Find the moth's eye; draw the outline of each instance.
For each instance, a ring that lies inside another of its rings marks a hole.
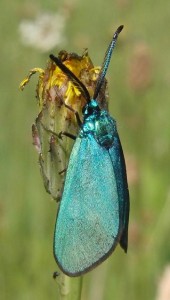
[[[92,114],[94,112],[94,108],[90,107],[88,107],[88,111],[87,112],[88,114]]]
[[[83,107],[82,110],[82,114],[84,115],[88,115],[93,114],[94,110],[94,108],[87,105]]]

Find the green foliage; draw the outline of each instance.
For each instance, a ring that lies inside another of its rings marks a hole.
[[[3,0],[1,4],[1,16],[0,21],[1,33],[0,38],[1,42],[0,105],[1,116],[0,149],[0,236],[1,240],[0,255],[1,266],[0,271],[0,283],[1,299],[42,299],[57,299],[57,284],[52,277],[53,272],[57,269],[52,252],[52,243],[56,209],[56,203],[50,200],[44,189],[37,162],[37,154],[32,146],[31,129],[37,110],[35,96],[36,77],[23,93],[19,92],[18,85],[30,68],[37,66],[44,68],[49,54],[22,44],[18,31],[19,24],[24,18],[34,19],[37,13],[45,11],[54,12],[59,8],[68,14],[65,30],[66,43],[54,49],[56,53],[63,48],[70,52],[82,53],[85,47],[89,48],[89,53],[95,65],[101,65],[105,50],[109,42],[113,32],[119,24],[124,24],[125,28],[121,35],[111,62],[108,73],[111,115],[116,118],[121,138],[128,164],[128,172],[130,185],[131,205],[128,255],[126,255],[118,248],[108,260],[95,270],[84,276],[84,282],[82,299],[110,300],[114,299],[129,300],[149,300],[154,299],[157,291],[159,277],[170,260],[170,251],[169,234],[170,228],[169,215],[170,207],[169,174],[170,158],[169,154],[170,144],[169,134],[170,128],[169,116],[170,112],[169,104],[170,94],[169,90],[170,72],[168,61],[170,43],[167,31],[169,19],[170,4],[168,0],[164,0],[164,5],[157,1],[152,1],[106,0],[102,2],[96,0],[64,1],[54,5],[55,1],[21,1],[17,0],[8,4]]]

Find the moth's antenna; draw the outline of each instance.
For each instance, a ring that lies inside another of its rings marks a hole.
[[[64,74],[66,74],[70,81],[72,81],[72,82],[78,89],[86,100],[87,102],[87,103],[91,101],[90,95],[84,84],[76,77],[72,71],[67,68],[60,60],[61,59],[59,59],[52,54],[49,56],[52,61],[54,61],[57,66],[62,70]]]
[[[110,43],[106,52],[105,55],[101,69],[99,75],[96,85],[94,93],[93,99],[96,99],[99,93],[100,89],[102,85],[108,68],[112,54],[114,48],[119,34],[122,30],[124,26],[122,25],[118,27],[113,36],[111,43]]]

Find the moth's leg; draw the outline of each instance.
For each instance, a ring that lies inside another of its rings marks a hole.
[[[62,101],[65,107],[74,113],[78,124],[79,126],[80,128],[82,124],[82,121],[81,120],[78,112],[70,106],[66,104],[64,100],[62,98]]]
[[[67,168],[66,168],[61,171],[57,173],[60,175],[66,172]]]
[[[61,131],[58,135],[59,138],[62,139],[62,136],[66,136],[74,140],[76,139],[76,136],[72,134],[65,131]]]
[[[49,133],[53,134],[55,136],[60,139],[62,139],[62,136],[66,136],[74,140],[76,139],[76,136],[70,133],[63,131],[59,132],[59,134],[58,134],[45,126],[41,121],[41,124],[44,130],[48,132]]]

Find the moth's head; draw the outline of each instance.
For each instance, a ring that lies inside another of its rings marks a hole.
[[[83,107],[82,112],[84,116],[84,118],[98,114],[101,110],[99,106],[97,101],[93,99],[91,99],[89,103],[88,103]]]

